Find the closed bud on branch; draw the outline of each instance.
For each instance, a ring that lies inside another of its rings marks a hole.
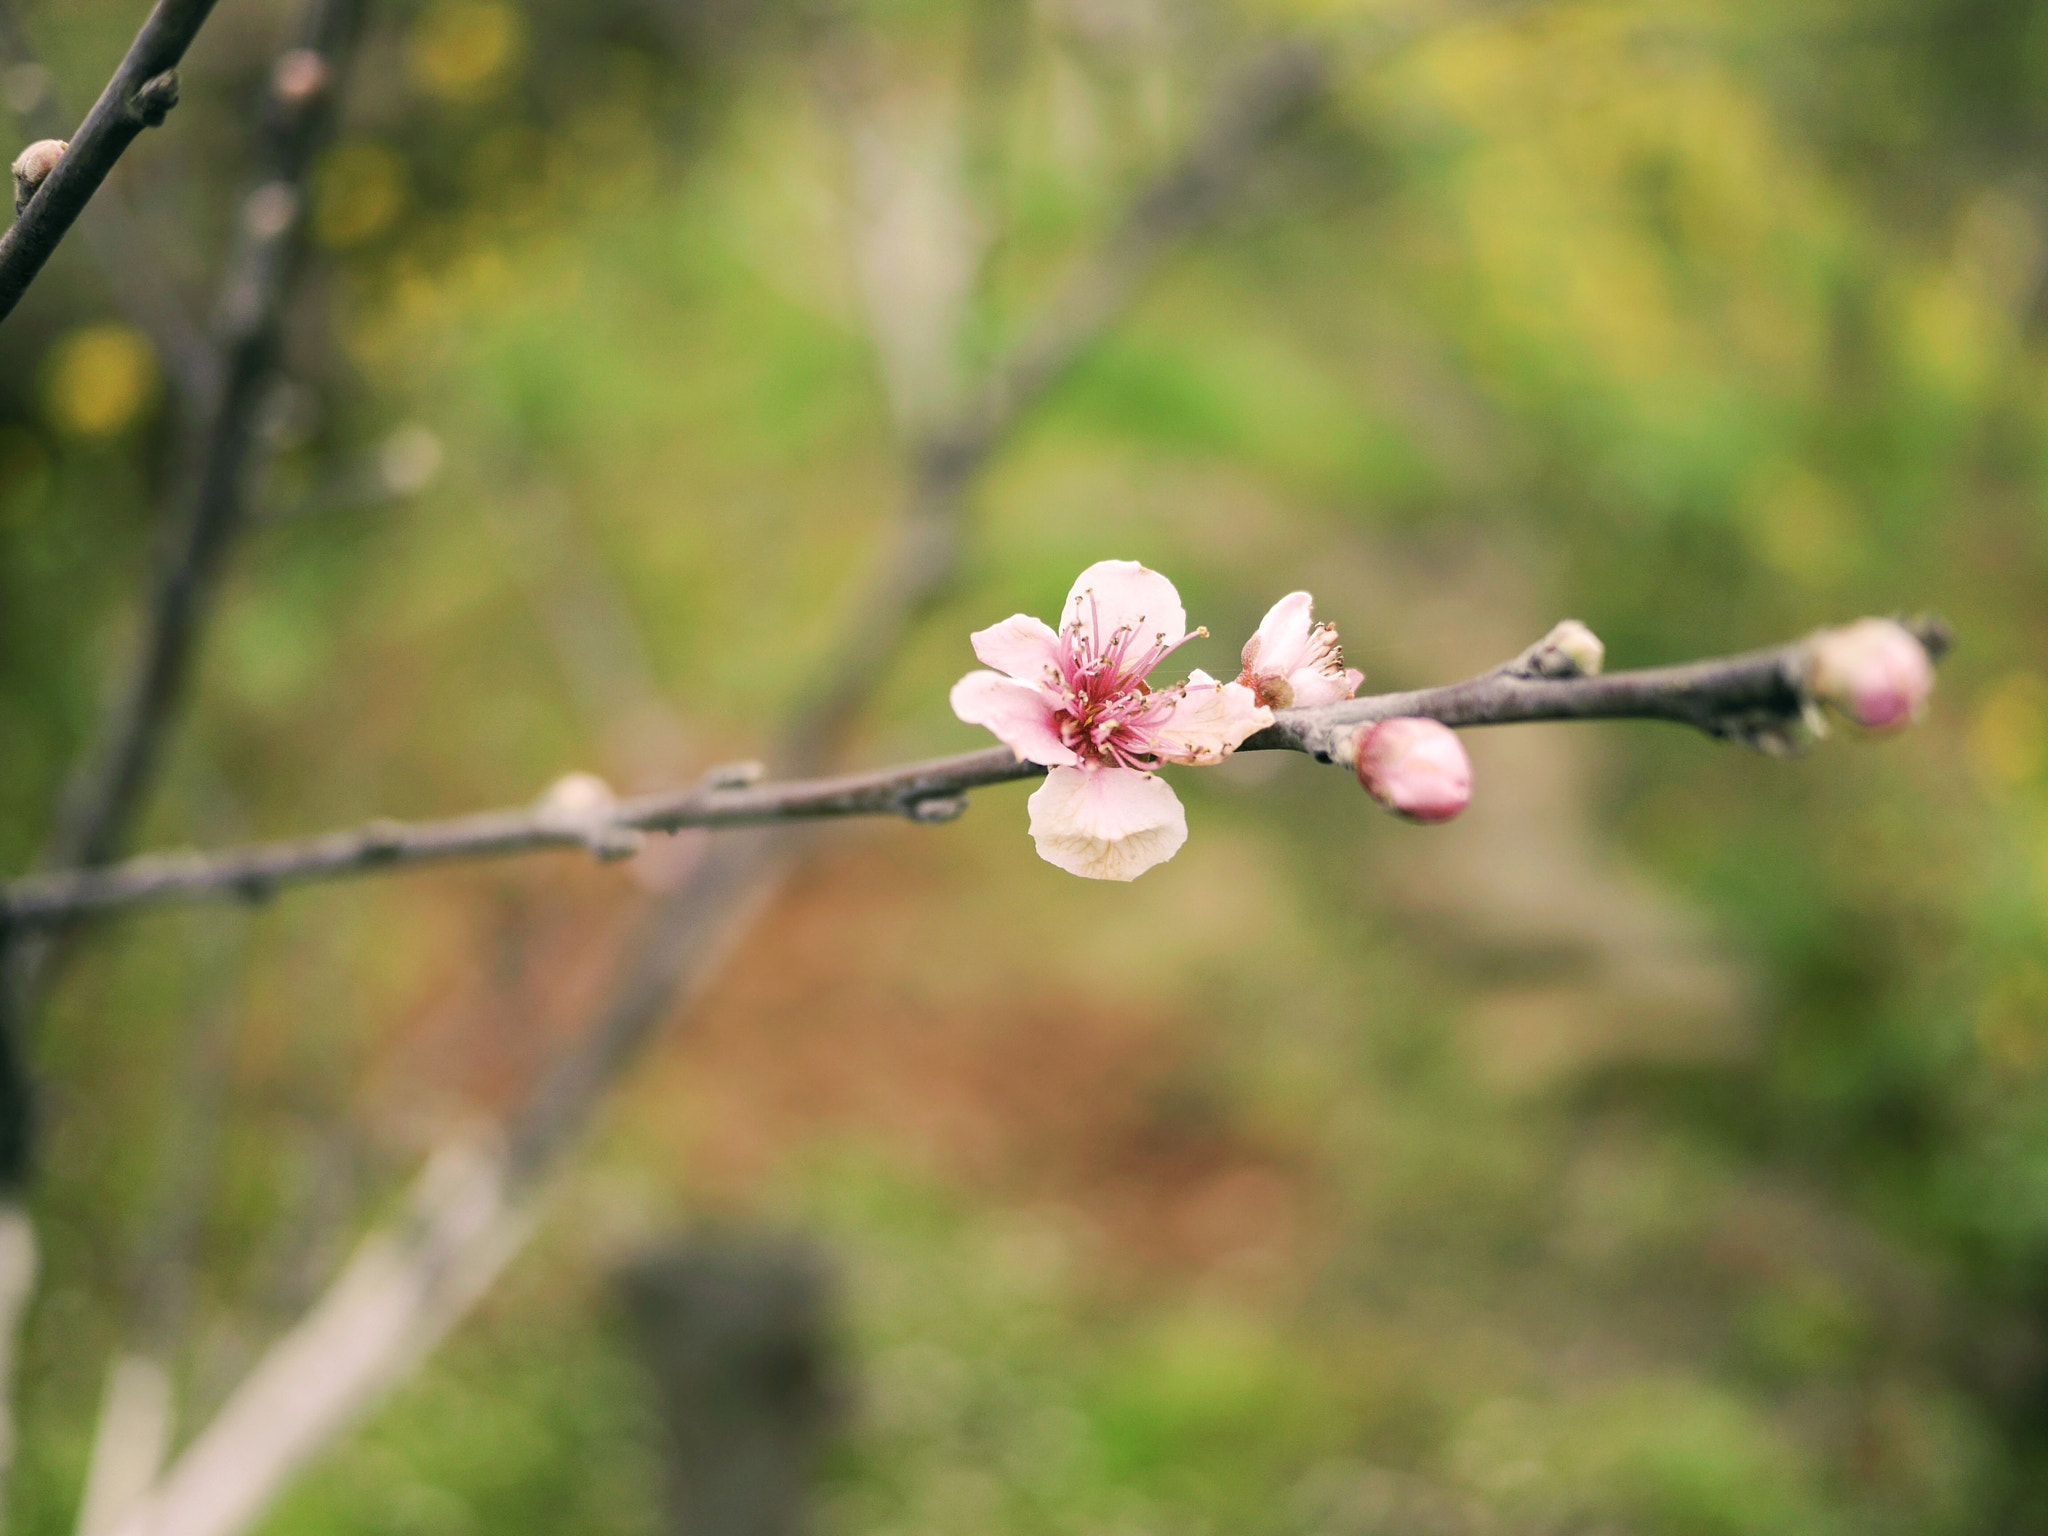
[[[1471,761],[1456,733],[1433,719],[1403,717],[1381,721],[1367,728],[1357,740],[1355,766],[1360,783],[1379,803],[1400,816],[1419,823],[1439,823],[1453,818],[1470,802],[1472,787]]]
[[[1591,629],[1579,620],[1569,619],[1558,623],[1542,642],[1543,657],[1551,664],[1544,668],[1546,675],[1598,676],[1604,667],[1604,644]]]
[[[1934,685],[1934,667],[1926,649],[1919,640],[1896,621],[1868,617],[1842,627],[1822,631],[1810,641],[1805,682],[1811,698],[1834,708],[1858,725],[1877,730],[1901,727],[1921,715]]]
[[[68,148],[68,141],[45,139],[31,144],[18,155],[12,166],[15,189],[15,209],[17,216],[21,214],[34,194],[58,163]]]
[[[605,780],[587,772],[573,772],[556,781],[539,800],[536,808],[542,820],[581,839],[595,856],[607,860],[626,857],[638,851],[644,839],[635,829],[618,826],[613,819],[618,804],[615,795]]]

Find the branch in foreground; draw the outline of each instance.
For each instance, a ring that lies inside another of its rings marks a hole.
[[[0,320],[8,315],[124,152],[144,128],[157,125],[177,102],[178,82],[174,71],[216,0],[160,0],[56,166],[43,181],[14,225],[0,239]]]
[[[950,820],[966,809],[965,794],[982,786],[1040,776],[1045,770],[998,748],[844,776],[760,784],[756,764],[719,770],[694,789],[614,801],[599,780],[573,774],[535,805],[424,823],[379,822],[317,837],[200,854],[146,856],[111,866],[24,877],[0,889],[0,919],[15,925],[43,925],[129,907],[213,898],[261,900],[288,886],[422,865],[580,846],[605,859],[634,853],[644,833],[744,827],[853,816],[894,815],[929,824]],[[1397,717],[1421,717],[1460,727],[1540,721],[1637,718],[1678,723],[1770,750],[1785,750],[1813,703],[1808,679],[1814,636],[1784,645],[1728,658],[1602,675],[1557,674],[1564,662],[1538,645],[1513,662],[1461,683],[1282,712],[1273,726],[1248,739],[1240,750],[1295,750],[1329,763],[1347,757],[1346,745],[1366,724]],[[1928,621],[1915,634],[1934,656],[1946,647],[1945,630]]]
[[[146,334],[173,376],[178,412],[187,417],[203,409],[217,387],[217,360],[202,327],[192,317],[169,272],[153,234],[115,186],[102,186],[80,216],[81,232],[112,297],[131,323]],[[17,106],[23,128],[35,139],[59,140],[73,124],[53,86],[45,83],[28,104]],[[0,52],[11,70],[34,70],[46,83],[47,75],[25,32],[14,0],[0,0]]]

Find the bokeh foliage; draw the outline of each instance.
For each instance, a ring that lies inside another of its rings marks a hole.
[[[822,1495],[829,1529],[864,1532],[1970,1531],[2048,1526],[2048,576],[2044,569],[2048,37],[2038,9],[1998,0],[1557,0],[1461,19],[1370,65],[1396,12],[1373,6],[985,0],[753,10],[692,0],[439,0],[381,10],[348,121],[315,186],[321,255],[269,426],[275,452],[148,839],[208,841],[516,801],[573,767],[656,784],[759,749],[772,711],[805,684],[904,477],[854,246],[872,145],[943,180],[982,264],[935,370],[967,375],[1020,331],[1070,258],[1189,133],[1230,64],[1282,29],[1330,39],[1336,85],[1006,449],[975,494],[969,577],[884,683],[866,760],[968,746],[942,702],[973,626],[1052,605],[1081,564],[1133,555],[1175,576],[1221,670],[1269,600],[1307,585],[1376,683],[1422,682],[1496,659],[1569,611],[1625,666],[1743,647],[1861,612],[1938,609],[1962,635],[1930,722],[1911,739],[1772,764],[1652,726],[1476,741],[1481,805],[1443,834],[1380,822],[1338,777],[1292,761],[1182,775],[1195,841],[1133,889],[1083,888],[1032,859],[1016,793],[988,792],[957,828],[847,831],[771,914],[699,1021],[639,1079],[522,1266],[422,1376],[279,1508],[274,1532],[651,1531],[659,1522],[651,1421],[605,1277],[640,1234],[697,1215],[808,1225],[843,1256],[860,1409]],[[155,915],[100,932],[43,1023],[50,1131],[36,1203],[48,1268],[26,1347],[21,1528],[66,1526],[133,1264],[191,1122],[194,1030],[232,1028],[183,1374],[195,1423],[445,1128],[502,1103],[579,1021],[625,918],[631,881],[563,859],[299,894],[256,916]],[[0,838],[20,868],[122,644],[178,446],[159,368],[74,242],[0,336]],[[139,146],[126,183],[198,304],[241,169],[240,128],[284,9],[229,3],[195,50],[175,122]],[[66,97],[85,100],[134,7],[80,0],[31,17]]]

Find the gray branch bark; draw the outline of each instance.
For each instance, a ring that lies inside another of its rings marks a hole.
[[[131,907],[214,898],[260,900],[292,885],[458,860],[499,857],[548,849],[583,848],[604,859],[631,854],[645,833],[749,827],[856,816],[900,816],[923,823],[947,822],[964,811],[970,790],[1041,775],[1045,770],[997,748],[848,775],[756,783],[752,765],[719,771],[691,790],[612,801],[590,780],[575,778],[536,805],[423,823],[381,822],[307,839],[201,853],[147,856],[111,866],[28,876],[0,888],[0,920],[19,926],[43,925]],[[1595,676],[1548,676],[1511,663],[1464,682],[1280,712],[1274,725],[1248,739],[1240,750],[1294,750],[1333,762],[1344,739],[1368,723],[1395,717],[1426,717],[1457,727],[1541,721],[1633,718],[1674,722],[1767,748],[1786,742],[1811,707],[1804,680],[1809,639],[1733,657]],[[1946,646],[1938,625],[1922,624],[1919,637],[1934,655]]]
[[[217,386],[218,360],[201,326],[192,317],[171,278],[152,237],[116,186],[102,185],[79,218],[81,232],[114,301],[131,323],[146,334],[173,377],[179,411],[188,417],[212,397]],[[60,139],[72,124],[53,86],[46,86],[22,116],[23,127],[37,139]],[[15,67],[42,68],[12,0],[0,0],[0,53]]]
[[[177,101],[176,68],[216,0],[160,0],[59,162],[0,241],[0,320],[9,314],[124,152],[145,127],[158,125]]]

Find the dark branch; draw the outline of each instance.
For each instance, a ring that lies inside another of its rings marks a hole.
[[[217,358],[201,326],[194,320],[173,281],[156,241],[116,186],[105,185],[93,198],[80,218],[80,230],[113,299],[130,322],[147,335],[175,381],[178,409],[189,417],[213,397],[217,387]],[[22,125],[34,139],[59,139],[72,123],[54,88],[47,84],[21,112]],[[0,53],[12,67],[43,70],[11,0],[0,0]]]
[[[214,0],[160,0],[54,170],[44,180],[14,225],[0,239],[0,320],[11,311],[131,142],[147,127],[158,125],[177,100],[176,67],[213,7]]]
[[[49,924],[126,907],[215,898],[263,899],[288,886],[435,863],[506,856],[548,849],[584,848],[604,859],[631,854],[647,832],[737,828],[856,816],[894,815],[929,824],[950,820],[966,809],[966,793],[984,786],[1040,776],[1045,770],[1000,748],[838,777],[756,784],[749,773],[724,770],[694,789],[613,802],[594,780],[574,776],[536,805],[425,823],[376,822],[350,831],[206,854],[156,855],[102,868],[29,876],[0,889],[0,919],[19,925]],[[1714,736],[1767,744],[1796,729],[1811,704],[1804,683],[1808,640],[1739,656],[1600,676],[1543,676],[1513,664],[1449,686],[1361,698],[1319,708],[1283,711],[1275,725],[1248,739],[1240,750],[1299,750],[1326,762],[1345,757],[1344,742],[1366,724],[1389,718],[1422,716],[1458,727],[1542,721],[1635,718],[1687,724]],[[1922,642],[1938,651],[1937,631],[1927,629]]]
[[[365,0],[314,0],[302,46],[283,54],[271,83],[262,130],[269,175],[244,201],[221,298],[217,397],[186,403],[203,428],[193,448],[194,475],[172,509],[177,535],[158,571],[142,652],[118,688],[98,738],[67,779],[41,863],[59,870],[102,863],[117,854],[142,803],[191,664],[212,593],[243,511],[261,390],[274,365],[284,308],[302,242],[304,175],[335,120],[342,76],[360,26]],[[26,1162],[12,1153],[29,1144],[13,1085],[21,1078],[24,1039],[62,935],[53,931],[10,934],[0,922],[0,1187],[25,1177]],[[163,45],[150,39],[172,13],[195,30],[209,7],[162,0],[123,67],[160,57]],[[75,143],[29,205],[32,217],[77,151]]]
[[[307,46],[283,56],[266,103],[269,173],[242,201],[233,253],[219,299],[220,393],[208,414],[174,546],[158,571],[142,653],[121,685],[98,742],[66,789],[45,862],[63,867],[103,862],[117,851],[139,809],[172,714],[183,693],[210,600],[229,549],[245,518],[250,461],[257,444],[256,420],[265,387],[277,362],[283,314],[303,245],[304,180],[314,154],[331,129],[336,112],[341,68],[360,23],[363,0],[331,0],[316,10]]]

